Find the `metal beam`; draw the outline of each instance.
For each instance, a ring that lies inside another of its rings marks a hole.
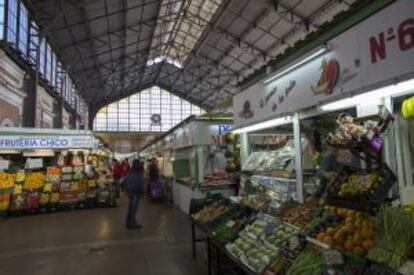
[[[113,11],[106,13],[103,15],[92,17],[89,18],[89,23],[91,23],[98,20],[104,19],[107,17],[116,15],[123,14],[123,8],[119,10]],[[77,22],[66,25],[66,26],[49,29],[50,33],[59,32],[66,29],[83,25],[85,22],[82,20]],[[152,0],[141,4],[135,5],[130,7],[129,10],[137,9],[139,8],[143,8],[146,6],[154,4],[159,4],[159,0]],[[179,0],[177,0],[178,3]]]
[[[123,25],[121,28],[97,34],[95,36],[84,39],[78,40],[73,43],[69,43],[64,45],[62,45],[59,47],[62,51],[63,50],[69,49],[73,47],[77,44],[81,44],[86,43],[90,40],[93,39],[93,40],[97,40],[102,43],[105,42],[107,45],[106,41],[102,41],[102,38],[106,38],[105,37],[110,35],[114,35],[120,32],[123,32],[125,28],[133,31],[137,33],[141,32],[134,29],[135,28],[141,28],[142,26],[155,27],[156,27],[157,18],[156,16],[146,20],[142,20],[135,24],[124,27]],[[129,10],[131,9],[126,9]],[[149,24],[152,23],[154,24]]]

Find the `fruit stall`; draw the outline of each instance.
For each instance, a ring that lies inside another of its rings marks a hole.
[[[173,199],[174,203],[185,213],[189,213],[190,202],[191,198],[204,198],[207,193],[221,193],[227,196],[234,195],[236,184],[238,177],[234,175],[240,169],[239,150],[239,145],[237,135],[231,134],[232,123],[232,119],[227,116],[202,117],[193,117],[188,118],[166,133],[142,151],[144,155],[158,155],[168,159],[163,160],[165,168],[169,165],[165,163],[170,161],[174,180],[172,187]]]
[[[94,143],[94,136],[88,131],[51,130],[46,133],[41,129],[17,129],[9,128],[1,130],[0,141],[0,190],[1,198],[0,209],[2,216],[52,212],[62,210],[100,206],[111,206],[115,205],[112,174],[109,164],[109,154],[97,149]]]
[[[191,209],[193,249],[198,241],[206,241],[210,274],[411,274],[414,269],[414,248],[413,126],[414,87],[412,64],[412,52],[389,49],[394,53],[387,58],[387,63],[371,60],[377,53],[367,51],[369,39],[381,23],[392,19],[397,27],[401,22],[392,13],[396,6],[412,4],[399,2],[363,21],[358,29],[351,28],[288,64],[283,64],[262,80],[252,84],[236,95],[233,101],[234,131],[240,134],[240,152],[243,176],[239,196],[229,198],[209,197],[203,206],[199,200]]]

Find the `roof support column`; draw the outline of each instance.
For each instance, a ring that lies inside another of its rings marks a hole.
[[[63,128],[63,108],[64,108],[63,104],[63,100],[60,96],[54,103],[53,106],[53,110],[55,115],[53,123],[53,128],[57,128],[59,129]]]
[[[37,87],[36,83],[38,82],[36,80],[33,76],[26,74],[24,80],[24,89],[23,87],[24,92],[27,96],[25,97],[23,105],[22,120],[22,126],[25,127],[35,127],[36,123],[36,117]]]

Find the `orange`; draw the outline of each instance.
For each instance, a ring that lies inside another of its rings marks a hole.
[[[368,251],[373,247],[374,243],[375,242],[371,239],[369,239],[365,240],[362,244],[362,247],[367,251]]]
[[[324,237],[323,241],[324,243],[329,245],[332,246],[334,242],[333,238],[332,237],[327,235],[327,236]]]
[[[358,229],[362,228],[363,224],[363,220],[360,218],[356,218],[355,222],[354,223],[355,227]]]
[[[372,225],[371,221],[368,219],[364,219],[362,222],[362,227],[364,228],[371,229]]]
[[[324,239],[327,235],[323,232],[322,232],[318,234],[316,238],[317,240],[323,242]]]
[[[332,227],[328,227],[326,230],[326,234],[332,236],[336,233],[336,229]]]
[[[355,216],[356,211],[352,210],[346,210],[346,216],[352,218],[356,217]]]
[[[355,243],[360,245],[361,244],[363,243],[365,239],[364,238],[362,235],[363,234],[359,231],[355,231],[352,238],[353,238],[353,239]]]
[[[368,239],[373,239],[374,235],[371,229],[367,228],[364,227],[361,231],[361,234],[363,238]]]
[[[365,249],[359,246],[357,246],[353,248],[352,253],[358,256],[364,256],[366,252],[367,251],[363,250]]]
[[[343,208],[336,208],[335,210],[336,214],[342,217],[343,210],[341,209]]]
[[[334,236],[334,239],[337,244],[342,244],[346,241],[345,240],[346,233],[343,231],[340,230],[336,232]]]
[[[346,250],[350,252],[352,252],[355,246],[355,245],[352,239],[348,239],[345,243],[344,246],[345,250]]]
[[[345,221],[346,225],[348,223],[352,223],[352,225],[355,221],[353,217],[346,217]]]
[[[364,214],[361,212],[356,212],[355,214],[355,218],[358,219],[363,219],[364,218]]]
[[[349,223],[344,226],[345,231],[349,233],[349,234],[353,234],[354,230],[355,232],[355,226],[351,223]]]

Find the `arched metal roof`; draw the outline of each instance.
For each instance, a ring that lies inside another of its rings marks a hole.
[[[53,43],[75,80],[80,84],[81,92],[87,103],[96,110],[109,103],[154,85],[158,85],[187,100],[209,110],[222,100],[234,94],[236,84],[253,73],[288,48],[324,23],[330,21],[336,14],[348,9],[351,4],[358,0],[283,0],[131,0],[45,0],[27,2],[46,35]]]

